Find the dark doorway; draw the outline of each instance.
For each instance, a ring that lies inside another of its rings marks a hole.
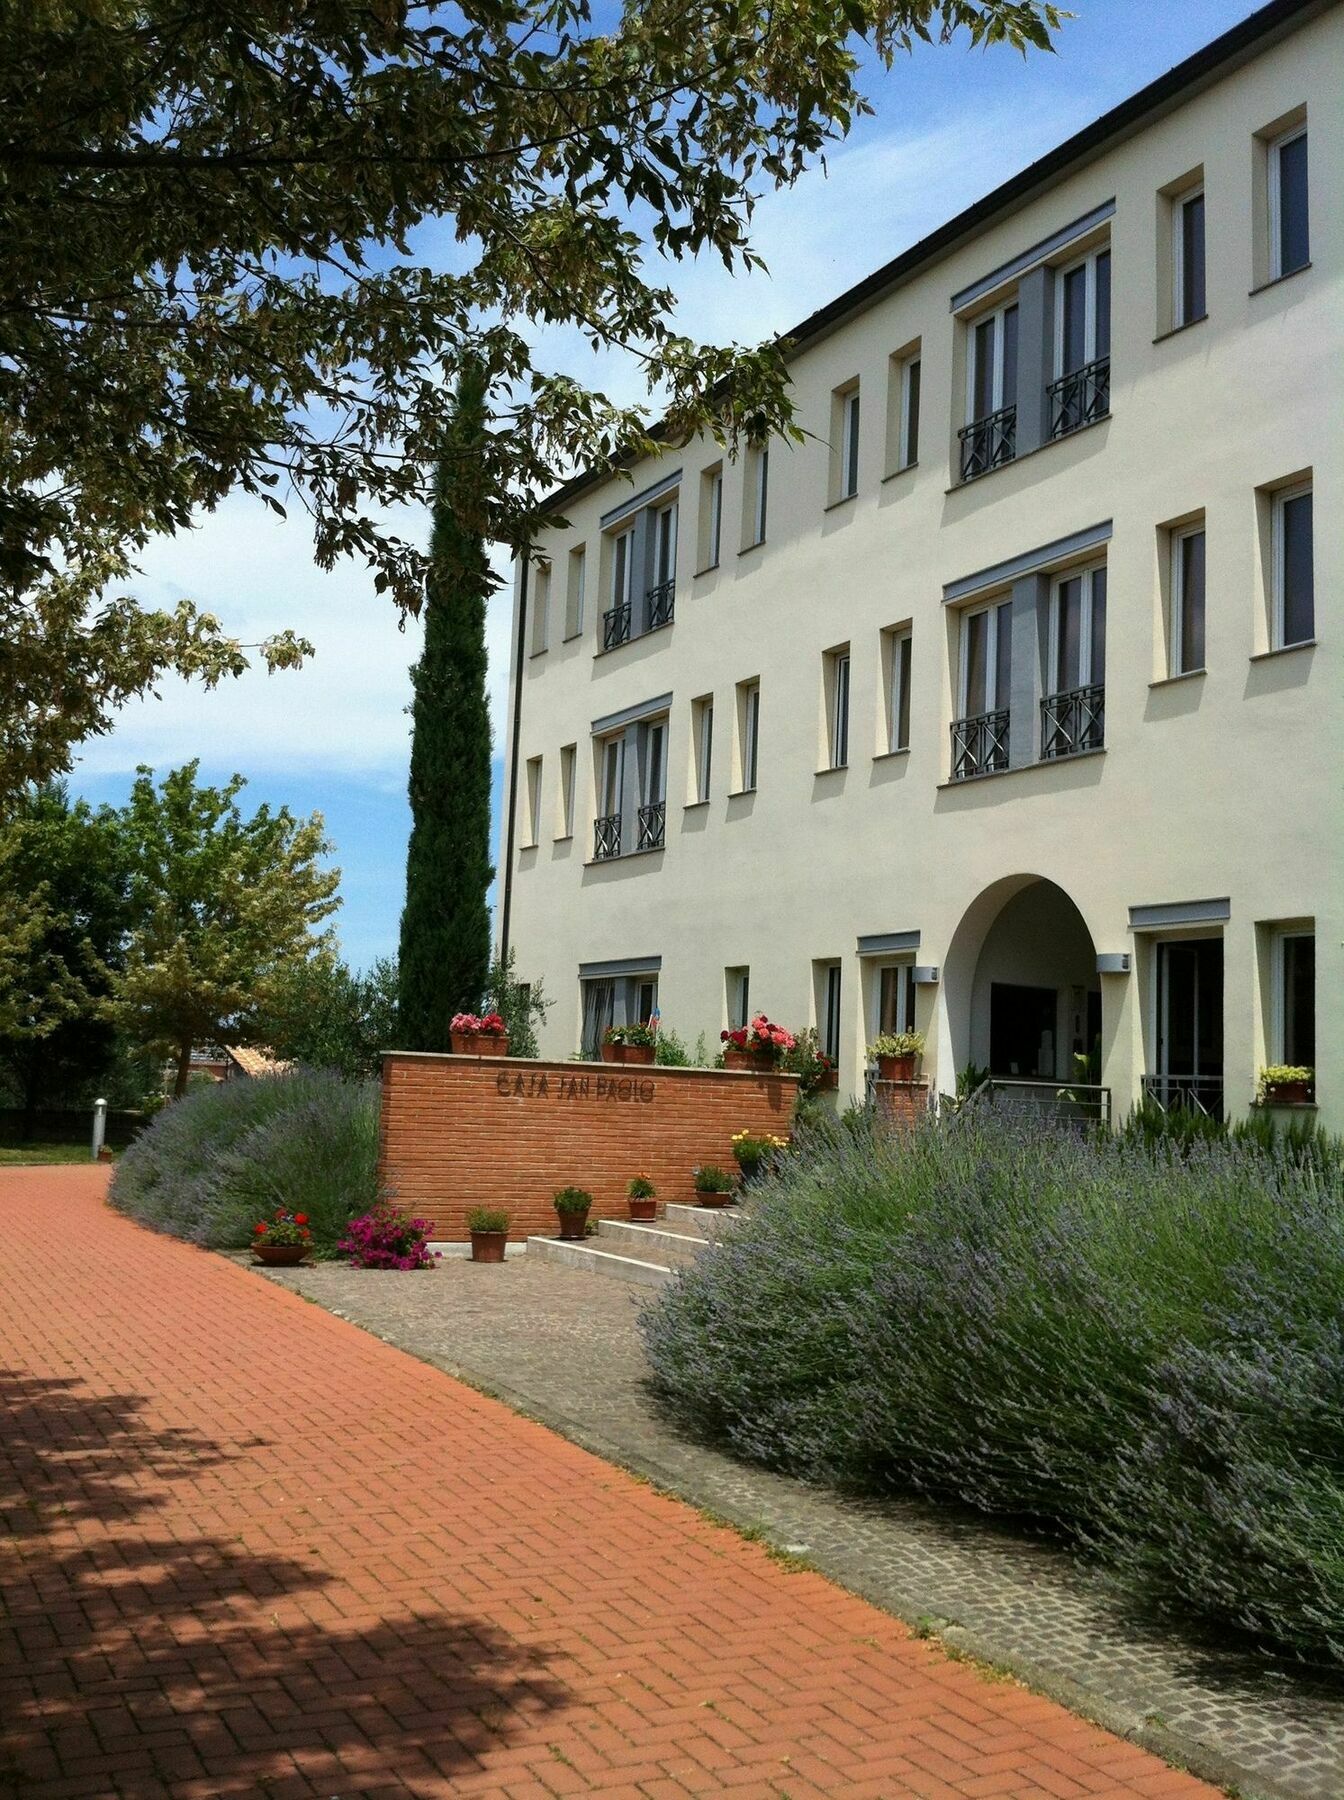
[[[1057,990],[994,982],[990,990],[990,1071],[995,1077],[1029,1079],[1040,1077],[1056,1077]]]
[[[1222,1110],[1223,1042],[1223,940],[1215,938],[1167,941],[1158,944],[1157,1030],[1156,1034],[1158,1097],[1164,1106],[1187,1105],[1220,1118]]]

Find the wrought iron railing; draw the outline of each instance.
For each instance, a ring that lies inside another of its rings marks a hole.
[[[1043,759],[1059,758],[1082,751],[1101,748],[1104,743],[1104,684],[1091,684],[1071,691],[1044,697],[1040,702],[1041,720],[1041,755]]]
[[[1164,1113],[1183,1110],[1201,1114],[1219,1121],[1223,1115],[1223,1077],[1202,1074],[1148,1074],[1143,1077],[1144,1098]]]
[[[594,860],[605,860],[619,856],[621,852],[621,818],[619,813],[596,817],[594,824]]]
[[[1059,1122],[1108,1124],[1111,1116],[1111,1089],[1096,1084],[1061,1081],[1047,1077],[1029,1078],[992,1077],[974,1092],[976,1104],[990,1104],[1001,1110]]]
[[[631,635],[631,624],[632,608],[629,600],[619,603],[603,613],[603,646],[605,650],[610,650],[628,641]]]
[[[671,623],[674,615],[675,589],[675,580],[670,578],[648,590],[646,598],[648,622],[648,629],[653,630]]]
[[[665,837],[665,801],[640,806],[638,813],[638,834],[637,849],[642,850],[663,848]]]
[[[1016,404],[1002,408],[964,427],[959,432],[961,481],[968,481],[1014,459],[1016,434]]]
[[[1109,357],[1102,357],[1066,374],[1048,386],[1047,390],[1050,408],[1050,433],[1052,438],[1058,438],[1107,415],[1109,411],[1110,377]]]
[[[953,721],[951,727],[953,779],[960,779],[1007,768],[1009,759],[1009,710],[1005,708]]]

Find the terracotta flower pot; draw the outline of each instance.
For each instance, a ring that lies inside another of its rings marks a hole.
[[[600,1047],[600,1059],[605,1063],[617,1063],[623,1060],[623,1051],[624,1047],[618,1044],[604,1042]]]
[[[470,1232],[471,1248],[471,1258],[472,1262],[491,1263],[504,1263],[506,1247],[508,1231],[494,1231],[474,1230]]]
[[[559,1214],[560,1239],[572,1241],[585,1239],[588,1214],[588,1209],[581,1212],[565,1212]]]
[[[623,1046],[624,1052],[623,1061],[629,1064],[652,1065],[655,1061],[656,1051],[654,1045],[642,1045],[628,1044]]]
[[[509,1040],[505,1033],[482,1033],[477,1036],[478,1054],[484,1056],[508,1057]]]
[[[702,1207],[716,1208],[729,1206],[734,1198],[731,1193],[722,1191],[700,1190],[696,1189],[695,1194],[695,1203]]]
[[[1309,1084],[1305,1082],[1286,1082],[1265,1090],[1265,1104],[1269,1106],[1280,1106],[1308,1104],[1310,1100],[1310,1091]]]
[[[775,1065],[773,1056],[767,1053],[742,1050],[729,1044],[723,1051],[725,1069],[765,1073],[772,1071]]]
[[[478,1038],[476,1034],[451,1031],[450,1036],[450,1045],[451,1053],[457,1055],[478,1055]]]
[[[877,1058],[879,1078],[884,1081],[912,1081],[915,1076],[916,1056],[912,1053],[898,1056],[881,1056]]]
[[[253,1244],[253,1253],[258,1261],[268,1266],[291,1267],[301,1265],[312,1246],[305,1244]]]
[[[636,1198],[631,1196],[628,1200],[630,1222],[655,1222],[657,1217],[657,1197]]]

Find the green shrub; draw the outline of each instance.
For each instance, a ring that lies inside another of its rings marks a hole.
[[[1339,1163],[1230,1140],[1152,1141],[1029,1125],[986,1103],[900,1133],[863,1114],[795,1137],[794,1150],[753,1189],[753,1211],[716,1250],[665,1288],[642,1322],[658,1393],[676,1416],[749,1458],[803,1476],[879,1490],[915,1488],[1054,1523],[1099,1550],[1150,1600],[1181,1607],[1311,1653],[1344,1659],[1344,1182]]]
[[[716,1165],[701,1165],[693,1171],[693,1184],[696,1192],[723,1193],[731,1192],[736,1185],[735,1177],[730,1171]]]
[[[241,1248],[250,1242],[254,1224],[280,1208],[308,1214],[317,1255],[331,1255],[351,1216],[370,1207],[377,1198],[378,1083],[347,1080],[327,1072],[307,1072],[213,1084],[169,1104],[119,1159],[111,1190],[111,1203],[145,1225],[211,1248]]]
[[[499,1209],[478,1207],[469,1210],[466,1217],[466,1224],[469,1232],[505,1232],[509,1229],[510,1217],[509,1212]]]
[[[556,1192],[553,1198],[553,1202],[556,1212],[562,1214],[573,1214],[587,1211],[593,1203],[593,1197],[590,1192],[574,1186],[567,1186]]]

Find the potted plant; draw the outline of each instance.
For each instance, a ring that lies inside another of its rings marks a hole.
[[[1307,1066],[1271,1065],[1260,1069],[1258,1100],[1261,1105],[1284,1106],[1310,1103],[1313,1096],[1315,1069]]]
[[[794,1047],[783,1055],[781,1065],[784,1071],[798,1075],[800,1096],[807,1098],[818,1092],[833,1090],[838,1087],[838,1072],[832,1060],[821,1048],[816,1027],[806,1027],[795,1034]]]
[[[253,1229],[252,1248],[257,1261],[269,1266],[295,1266],[303,1262],[312,1246],[313,1238],[307,1214],[279,1208],[269,1221],[258,1222]]]
[[[470,1237],[472,1262],[504,1263],[510,1216],[505,1210],[477,1207],[468,1212],[466,1221]]]
[[[492,1011],[481,1016],[466,1012],[455,1014],[450,1023],[450,1045],[452,1054],[482,1056],[507,1056],[509,1043],[505,1021],[498,1012]]]
[[[910,1081],[914,1079],[917,1060],[922,1053],[925,1041],[923,1034],[915,1032],[881,1034],[868,1048],[868,1057],[876,1061],[879,1079],[883,1081]]]
[[[742,1070],[774,1069],[797,1044],[793,1034],[773,1023],[762,1013],[754,1016],[748,1026],[722,1031],[724,1068]]]
[[[657,1037],[654,1027],[633,1023],[610,1026],[605,1032],[601,1047],[602,1061],[621,1063],[651,1064],[655,1061]]]
[[[559,1218],[561,1240],[582,1240],[586,1234],[587,1216],[593,1201],[592,1193],[577,1187],[568,1186],[556,1192],[553,1198],[553,1203]]]
[[[637,1174],[628,1182],[627,1193],[630,1221],[635,1222],[651,1222],[657,1219],[656,1187],[647,1175]]]
[[[730,1204],[735,1186],[734,1178],[729,1171],[712,1164],[698,1166],[692,1173],[697,1205],[709,1207],[721,1207]]]
[[[759,1134],[743,1130],[733,1135],[731,1142],[735,1159],[738,1164],[744,1184],[751,1181],[763,1168],[768,1166],[778,1152],[788,1147],[788,1139],[774,1134]]]

